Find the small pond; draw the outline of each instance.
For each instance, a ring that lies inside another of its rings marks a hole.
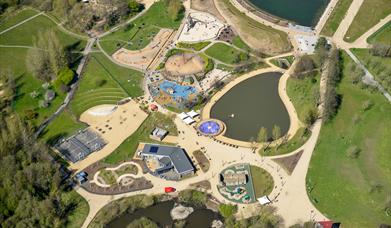
[[[297,24],[310,27],[314,27],[317,23],[322,14],[327,6],[330,0],[249,0],[250,3],[256,7],[268,13],[276,16],[281,18],[296,22]]]
[[[170,212],[174,205],[174,201],[165,201],[143,209],[139,209],[134,212],[130,214],[126,213],[118,217],[105,226],[108,228],[121,228],[125,227],[133,221],[142,217],[145,217],[153,221],[159,225],[159,227],[174,227],[174,222],[171,217]],[[186,220],[185,228],[192,228],[209,227],[213,220],[220,219],[219,214],[212,211],[212,210],[200,208],[201,209],[195,208],[194,212],[190,214]]]
[[[224,136],[237,140],[246,141],[255,140],[261,127],[265,127],[268,131],[269,136],[271,138],[273,126],[276,125],[280,127],[282,136],[288,131],[290,124],[289,115],[279,95],[278,90],[279,79],[281,78],[282,74],[278,72],[269,72],[252,77],[236,85],[220,98],[213,106],[210,114],[211,118],[219,119],[225,123],[226,129]]]

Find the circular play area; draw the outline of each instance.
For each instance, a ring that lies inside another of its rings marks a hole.
[[[168,58],[165,64],[165,68],[168,73],[172,75],[178,76],[195,74],[203,72],[205,64],[201,57],[198,55],[191,53],[180,53],[182,54],[177,54],[172,56]]]
[[[225,127],[224,123],[222,121],[215,119],[208,119],[203,121],[198,124],[197,129],[201,134],[208,136],[215,136],[220,134],[224,131]]]

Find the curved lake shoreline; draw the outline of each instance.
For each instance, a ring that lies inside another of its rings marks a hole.
[[[280,126],[282,136],[287,133],[290,126],[290,120],[288,112],[279,94],[278,87],[279,81],[282,75],[280,72],[268,72],[259,74],[240,82],[230,89],[212,105],[210,112],[210,117],[218,119],[224,122],[227,128],[223,136],[237,140],[248,142],[255,139],[261,127],[266,127],[270,136],[274,125]]]
[[[330,0],[240,0],[245,2],[246,4],[252,7],[256,10],[260,11],[270,16],[293,22],[300,25],[310,27],[315,27],[327,6]]]

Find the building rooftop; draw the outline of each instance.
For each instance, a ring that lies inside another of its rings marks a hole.
[[[143,149],[142,154],[147,155],[160,156],[164,156],[169,158],[174,166],[178,173],[182,173],[190,171],[194,171],[194,169],[193,165],[191,161],[188,157],[186,153],[183,149],[178,147],[168,146],[153,144],[145,144],[144,148]]]

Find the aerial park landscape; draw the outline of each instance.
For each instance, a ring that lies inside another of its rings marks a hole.
[[[26,2],[0,1],[0,84],[1,111],[0,166],[1,172],[0,227],[310,227],[391,227],[391,127],[391,4],[390,0],[277,0],[168,0],[116,1],[94,0],[87,1],[37,0]]]

